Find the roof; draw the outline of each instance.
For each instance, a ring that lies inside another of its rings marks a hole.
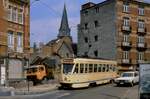
[[[50,41],[45,45],[49,46],[54,45],[54,44],[59,42],[60,39],[58,38],[56,39],[54,39]]]
[[[63,13],[60,27],[58,37],[69,36],[70,36],[70,28],[69,27],[67,15],[66,6],[64,5]]]
[[[88,3],[82,5],[82,10],[88,9],[98,6],[102,6],[109,3],[117,1],[115,0],[106,0],[102,2],[96,4],[92,2],[88,2]],[[128,0],[128,2],[138,3],[139,5],[139,3],[142,4],[149,6],[150,6],[150,2],[143,0]],[[123,0],[120,0],[121,1]],[[87,5],[88,5],[88,6],[87,7]],[[118,0],[118,1],[119,1],[119,0]]]

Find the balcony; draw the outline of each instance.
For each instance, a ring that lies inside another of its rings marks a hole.
[[[143,51],[141,50],[146,50],[147,48],[147,44],[145,43],[140,42],[138,43],[137,44],[137,49]]]
[[[122,64],[130,64],[131,62],[131,60],[129,59],[122,59],[121,63],[122,61]]]
[[[123,41],[121,45],[123,49],[127,49],[132,47],[132,46],[131,42],[125,41]]]
[[[142,34],[145,35],[147,30],[145,29],[147,28],[138,28],[137,31],[138,34]]]
[[[145,63],[145,61],[143,60],[137,60],[137,63],[140,64],[141,63]]]
[[[123,25],[122,27],[122,31],[126,31],[130,32],[131,31],[131,27],[129,26],[127,26]]]

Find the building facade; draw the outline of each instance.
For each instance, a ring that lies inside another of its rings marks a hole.
[[[118,64],[119,68],[120,71],[133,70],[139,69],[138,68],[139,63],[143,63],[149,61],[150,61],[150,8],[150,3],[145,2],[141,0],[142,1],[136,0],[106,0],[106,1],[96,4],[90,2],[86,4],[82,5],[81,14],[81,20],[79,25],[78,26],[78,56],[86,56],[100,58],[116,60]]]
[[[4,67],[6,72],[5,71],[6,78],[3,79],[7,80],[18,80],[24,78],[24,73],[23,68],[24,64],[25,66],[26,60],[29,56],[28,50],[29,52],[30,48],[30,9],[29,0],[1,0],[1,8],[0,10],[3,12],[1,18],[2,24],[0,21],[0,54],[1,64],[0,62],[1,67]],[[1,76],[3,71],[1,69]],[[1,83],[2,85],[2,82]]]

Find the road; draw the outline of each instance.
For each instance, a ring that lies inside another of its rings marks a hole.
[[[113,84],[106,84],[108,85],[104,85],[93,87],[88,88],[84,89],[70,90],[56,90],[43,94],[36,95],[20,96],[15,96],[10,98],[13,99],[138,99],[138,85],[137,85],[133,87],[117,87]],[[8,98],[4,98],[2,99],[6,99]]]

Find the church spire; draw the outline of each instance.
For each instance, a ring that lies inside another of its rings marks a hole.
[[[65,4],[64,3],[63,15],[62,16],[61,25],[60,25],[58,37],[70,36],[70,29],[68,23],[67,13]]]

